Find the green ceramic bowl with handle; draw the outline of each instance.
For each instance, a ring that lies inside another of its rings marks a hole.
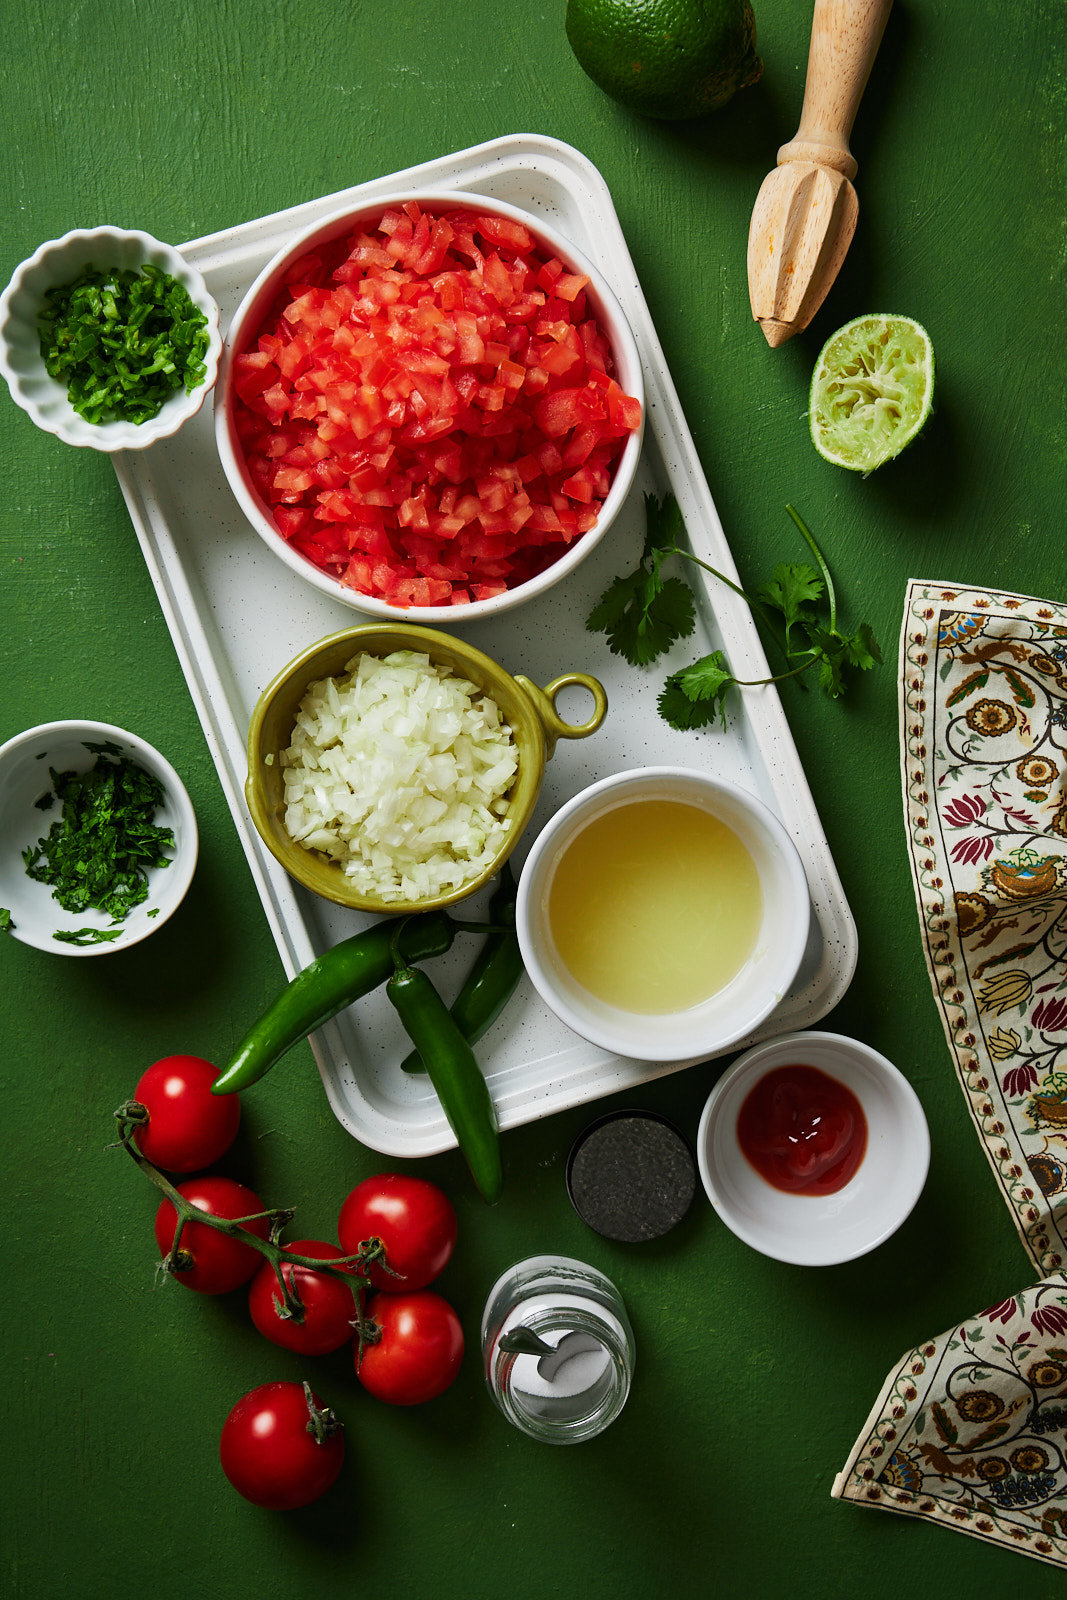
[[[559,739],[583,739],[599,729],[607,710],[607,694],[598,680],[582,672],[568,670],[541,687],[521,674],[513,676],[481,651],[454,636],[418,625],[368,625],[348,628],[317,641],[288,663],[264,690],[252,714],[248,736],[248,774],[244,791],[253,823],[270,852],[297,882],[334,903],[377,914],[405,914],[447,906],[474,894],[497,873],[518,842],[536,807],[545,769]],[[453,674],[474,684],[494,701],[512,732],[518,756],[517,772],[508,797],[509,834],[502,847],[478,875],[458,886],[412,901],[385,898],[359,890],[334,859],[294,841],[285,825],[283,752],[290,746],[298,708],[310,686],[321,679],[341,676],[361,653],[385,656],[404,649],[423,653]],[[592,715],[584,722],[567,722],[556,709],[557,695],[573,685],[587,689],[593,697]]]

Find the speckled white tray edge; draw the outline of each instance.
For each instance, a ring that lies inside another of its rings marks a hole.
[[[856,966],[856,930],[775,689],[747,690],[726,731],[676,734],[655,713],[655,697],[666,673],[720,645],[740,678],[765,676],[767,663],[747,607],[714,579],[693,584],[700,614],[697,633],[645,674],[630,669],[584,628],[584,616],[612,577],[632,566],[641,547],[643,493],[675,492],[696,552],[731,577],[737,574],[606,185],[595,167],[577,149],[542,135],[511,135],[182,245],[222,306],[224,330],[248,283],[293,231],[349,203],[403,186],[464,189],[504,199],[551,223],[599,265],[628,314],[644,363],[647,409],[645,448],[637,483],[617,529],[561,589],[500,619],[454,629],[508,666],[543,682],[569,667],[592,671],[606,683],[611,710],[602,730],[590,740],[558,746],[528,838],[569,794],[609,772],[656,762],[711,767],[756,791],[784,821],[804,859],[812,902],[812,937],[795,985],[749,1042],[817,1022],[841,999]],[[114,458],[117,476],[288,977],[367,920],[308,895],[288,878],[259,840],[244,804],[245,740],[250,712],[260,690],[287,659],[316,638],[360,619],[351,609],[318,594],[276,561],[239,513],[218,462],[209,407],[171,442]],[[454,1139],[427,1081],[399,1070],[405,1044],[387,1002],[379,994],[350,1008],[311,1039],[330,1107],[354,1137],[388,1156],[417,1157],[453,1147]],[[646,1082],[694,1063],[648,1063],[608,1055],[565,1029],[526,985],[478,1048],[504,1129]],[[464,940],[434,967],[443,993],[458,986],[474,947]],[[235,1019],[235,1039],[219,1042],[222,1058],[251,1019]]]

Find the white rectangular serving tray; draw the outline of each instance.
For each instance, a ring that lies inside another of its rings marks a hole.
[[[749,610],[728,588],[690,568],[698,613],[697,632],[649,669],[633,669],[583,624],[610,580],[635,566],[643,542],[645,493],[676,494],[696,553],[736,580],[735,568],[608,192],[597,169],[573,147],[540,135],[504,137],[186,244],[182,253],[201,271],[222,310],[223,332],[251,280],[294,232],[335,211],[402,187],[460,189],[510,202],[558,229],[599,266],[623,305],[641,352],[646,387],[647,429],[637,481],[617,526],[574,574],[540,599],[499,616],[452,629],[504,665],[543,684],[569,669],[593,672],[606,687],[610,711],[600,731],[585,741],[561,742],[548,766],[538,809],[516,856],[516,869],[544,820],[581,787],[616,771],[653,764],[701,767],[741,783],[769,804],[794,838],[806,867],[813,911],[811,937],[796,983],[752,1040],[815,1023],[837,1003],[851,980],[856,958],[855,927],[775,689],[767,686],[733,695],[727,726],[680,734],[660,719],[655,701],[666,675],[712,649],[723,648],[737,677],[758,680],[769,671]],[[222,474],[209,405],[177,435],[147,450],[114,457],[118,478],[288,977],[370,919],[309,894],[289,878],[262,844],[244,801],[246,727],[261,690],[291,657],[319,638],[364,618],[293,575],[244,519]],[[418,1157],[454,1147],[454,1138],[425,1075],[407,1075],[399,1065],[408,1047],[388,1000],[380,992],[349,1008],[311,1038],[330,1107],[348,1131],[367,1146],[394,1157]],[[504,1130],[691,1066],[619,1058],[579,1038],[558,1021],[524,979],[515,999],[477,1048]],[[452,952],[431,965],[437,985],[450,1000],[476,953],[476,940],[460,934]],[[577,721],[587,716],[588,694],[575,689],[559,708]],[[486,894],[464,908],[478,916]]]

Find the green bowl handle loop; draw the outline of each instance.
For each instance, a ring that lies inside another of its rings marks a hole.
[[[554,679],[542,688],[523,675],[516,675],[515,680],[531,700],[543,724],[546,741],[546,758],[552,758],[558,738],[577,739],[584,738],[597,731],[604,719],[608,707],[607,696],[603,686],[596,678],[582,672],[568,672]],[[580,723],[568,723],[557,713],[555,700],[561,690],[571,686],[583,687],[593,695],[594,703],[593,713],[587,721]]]

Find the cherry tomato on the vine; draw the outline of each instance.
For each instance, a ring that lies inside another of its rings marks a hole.
[[[238,1096],[213,1096],[210,1089],[219,1072],[210,1062],[192,1054],[164,1057],[145,1070],[136,1087],[133,1098],[147,1109],[148,1121],[136,1128],[132,1141],[149,1162],[167,1172],[188,1173],[210,1166],[224,1155],[236,1137],[240,1120],[240,1102]]]
[[[224,1423],[220,1439],[220,1464],[231,1485],[251,1503],[277,1511],[305,1506],[328,1491],[340,1473],[345,1453],[344,1436],[336,1419],[304,1383],[277,1381],[258,1386],[237,1402]]]
[[[457,1217],[451,1202],[441,1189],[424,1179],[389,1173],[367,1178],[355,1187],[343,1203],[338,1222],[338,1235],[344,1254],[354,1254],[364,1240],[378,1237],[384,1243],[388,1273],[377,1262],[370,1268],[370,1281],[376,1289],[394,1292],[422,1289],[443,1271],[451,1256],[457,1236]]]
[[[354,1278],[351,1287],[341,1280],[299,1265],[281,1264],[281,1270],[291,1290],[295,1289],[303,1309],[303,1321],[281,1315],[279,1308],[284,1303],[276,1272],[270,1261],[264,1261],[252,1279],[249,1291],[249,1308],[252,1321],[260,1333],[276,1345],[310,1356],[324,1355],[338,1349],[352,1337],[356,1310],[354,1293],[359,1287],[359,1280]],[[342,1260],[344,1253],[338,1247],[324,1241],[298,1240],[284,1246],[294,1253],[328,1261]]]
[[[365,1345],[361,1362],[356,1342],[356,1367],[359,1380],[370,1393],[391,1405],[417,1405],[441,1395],[458,1375],[464,1351],[464,1339],[461,1323],[454,1309],[440,1295],[428,1289],[411,1292],[375,1294],[367,1303],[366,1316],[383,1330],[379,1342]]]
[[[199,1292],[213,1295],[227,1292],[249,1281],[264,1258],[256,1248],[204,1224],[191,1221],[183,1229],[179,1243],[179,1254],[192,1257],[191,1267],[171,1272],[176,1280]],[[196,1208],[209,1214],[232,1220],[264,1212],[263,1203],[251,1189],[227,1177],[208,1175],[178,1185],[178,1192]],[[177,1224],[177,1212],[169,1199],[164,1199],[156,1212],[155,1235],[161,1253],[164,1257],[172,1250]],[[265,1239],[269,1231],[269,1221],[261,1218],[246,1225],[246,1231]]]

